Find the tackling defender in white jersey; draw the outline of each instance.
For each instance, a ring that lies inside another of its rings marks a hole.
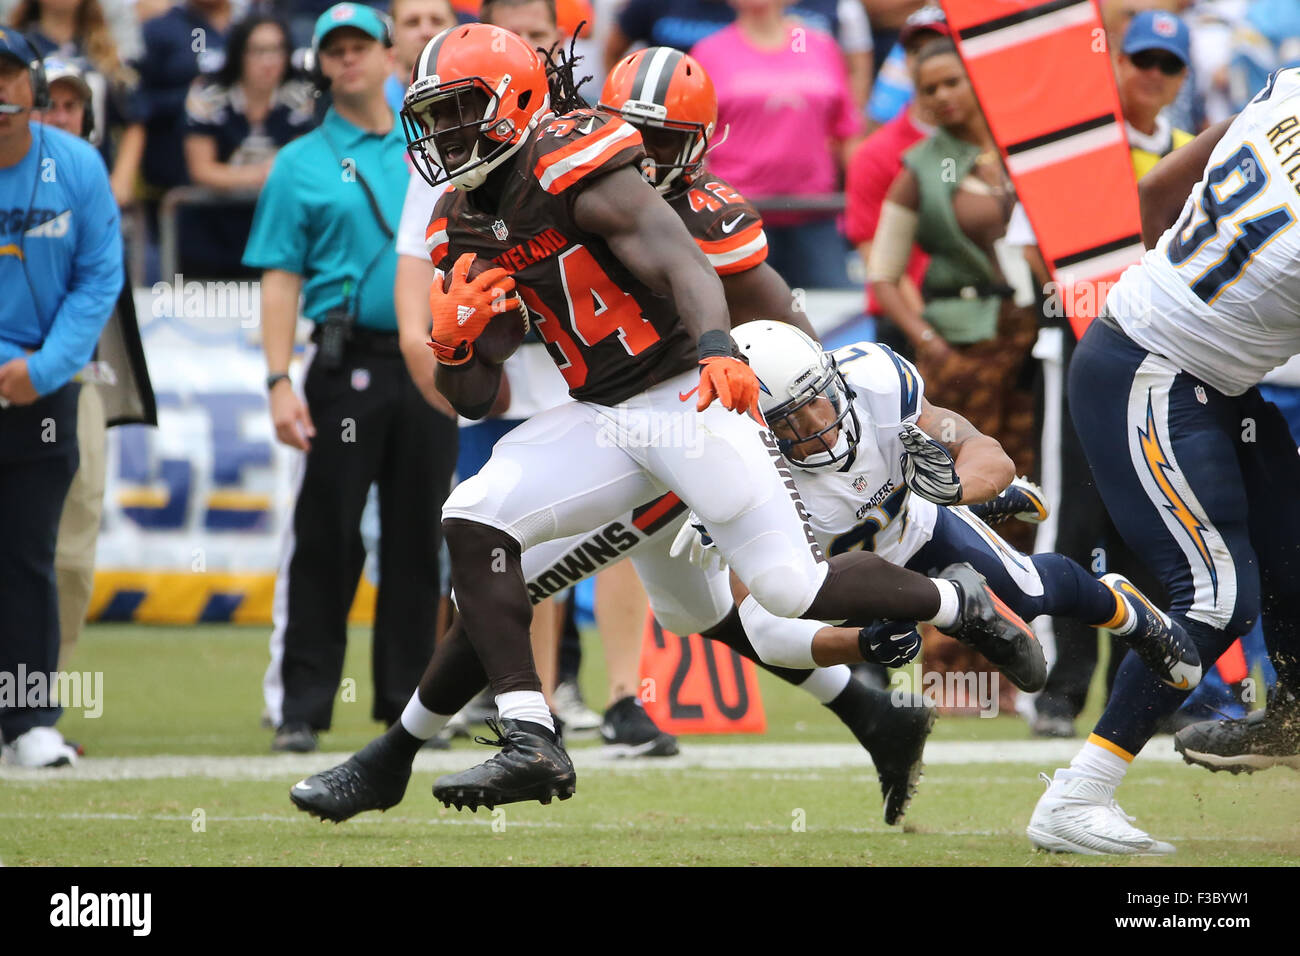
[[[884,346],[863,342],[827,353],[795,328],[762,320],[733,329],[733,337],[763,385],[759,404],[787,462],[817,541],[829,555],[864,549],[912,570],[967,564],[985,578],[995,598],[1026,620],[1041,614],[1074,616],[1090,624],[1115,630],[1149,661],[1153,670],[1172,685],[1193,686],[1200,678],[1199,660],[1184,636],[1118,573],[1099,581],[1070,559],[1056,554],[1022,555],[961,505],[993,498],[1011,482],[1015,468],[998,443],[954,412],[931,405],[924,399],[924,383],[914,367]],[[788,666],[823,666],[866,659],[896,665],[910,660],[919,644],[914,621],[850,622],[864,629],[851,641],[842,627],[803,632],[765,611],[733,580],[742,620],[755,649],[766,662]],[[718,567],[704,528],[694,520],[679,534],[672,553],[687,553],[700,566]],[[1021,687],[1035,680],[1006,665],[1032,658],[1003,656],[995,646],[989,659]]]

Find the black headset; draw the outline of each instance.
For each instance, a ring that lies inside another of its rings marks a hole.
[[[42,59],[37,53],[36,46],[28,36],[14,30],[11,35],[19,37],[27,49],[26,55],[33,95],[32,111],[43,111],[50,108],[50,89],[47,81]]]
[[[64,60],[71,66],[79,72],[79,78],[88,93],[83,105],[83,113],[82,126],[80,134],[83,139],[88,139],[95,131],[95,93],[86,75],[86,71],[80,70],[75,63]],[[46,72],[45,78],[47,91],[52,91],[52,82],[57,82],[61,79],[73,79],[73,76],[58,77],[54,81],[50,81]],[[52,92],[48,94],[52,97]]]

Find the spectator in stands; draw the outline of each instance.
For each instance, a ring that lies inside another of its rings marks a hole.
[[[998,439],[1020,474],[1031,474],[1034,463],[1034,392],[1023,380],[1037,331],[1034,311],[1015,305],[994,245],[1004,235],[1015,201],[1015,193],[951,39],[932,40],[917,54],[914,76],[918,98],[939,129],[904,154],[904,168],[888,191],[873,242],[867,276],[883,312],[912,343],[930,402],[959,412],[981,431]],[[925,636],[925,671],[976,671],[988,669],[976,653],[934,632]],[[902,295],[901,282],[914,240],[930,257],[922,287],[923,307],[919,309]],[[1028,540],[1015,541],[1015,528],[1005,528],[1004,535],[1024,551],[1032,546],[1032,528]],[[1009,696],[1000,706],[1014,706]]]
[[[139,76],[121,58],[99,0],[21,0],[10,15],[10,23],[26,34],[42,57],[56,55],[81,67],[85,83],[92,91],[93,138],[111,171],[111,184],[119,205],[126,205],[133,191],[144,144],[144,128],[140,124],[140,104],[137,98]]]
[[[689,52],[700,42],[733,22],[741,5],[727,0],[629,0],[619,11],[616,24],[609,33],[605,47],[605,71],[611,70],[636,43],[652,46],[669,46]],[[860,114],[870,95],[873,72],[873,46],[871,30],[863,0],[801,0],[795,3],[780,3],[787,14],[798,18],[808,27],[815,28],[836,37],[848,72],[849,84],[856,112]]]
[[[1241,110],[1264,86],[1269,75],[1278,69],[1300,65],[1300,6],[1292,0],[1253,0],[1242,19],[1239,30],[1227,47],[1230,57],[1227,72],[1229,102],[1232,113]]]
[[[1034,454],[1028,440],[1032,424],[1032,403],[1016,390],[1016,379],[1035,335],[1033,316],[1013,306],[993,245],[1004,234],[1016,197],[952,41],[935,40],[917,55],[915,72],[920,100],[939,125],[934,134],[904,154],[904,167],[887,194],[868,265],[868,277],[882,309],[911,342],[933,403],[962,412],[979,430],[998,438],[1022,474],[1030,471]],[[899,286],[914,239],[931,257],[922,288],[924,307],[919,310],[905,300]]]
[[[788,194],[809,199],[830,197],[839,187],[839,173],[862,129],[853,105],[844,61],[832,37],[785,15],[782,0],[731,0],[737,11],[736,22],[709,36],[690,51],[709,74],[717,91],[720,135],[710,153],[710,167],[762,209],[769,247],[769,262],[792,287],[850,288],[846,267],[847,245],[837,228],[834,213],[780,211],[764,205],[763,198]]]
[[[46,56],[43,61],[50,102],[49,108],[35,115],[35,120],[58,128],[81,138],[86,138],[94,127],[93,108],[93,93],[85,78],[84,72],[71,61],[54,56]]]
[[[926,5],[908,16],[898,35],[898,41],[888,53],[874,82],[866,109],[868,127],[873,129],[896,118],[914,101],[914,85],[912,79],[913,60],[920,47],[937,36],[951,36],[943,9],[935,5]]]
[[[391,10],[393,47],[396,63],[395,68],[385,87],[386,98],[393,109],[400,109],[418,56],[430,39],[448,28],[457,24],[458,20],[449,0],[392,0]]]
[[[872,241],[879,221],[881,207],[888,189],[901,170],[903,152],[934,131],[911,92],[910,74],[919,48],[932,40],[951,35],[940,9],[926,6],[909,18],[899,36],[899,48],[903,51],[908,77],[906,100],[902,109],[854,149],[847,171],[845,231],[848,239],[856,248],[864,266],[869,261]],[[866,310],[876,321],[876,339],[912,360],[914,355],[910,342],[882,313],[868,282]],[[898,289],[912,308],[919,311],[923,305],[919,289],[928,260],[924,252],[915,245]]]
[[[1121,110],[1125,120],[1126,133],[1133,155],[1135,176],[1140,180],[1164,155],[1194,138],[1189,132],[1174,128],[1162,112],[1177,99],[1186,78],[1190,56],[1190,35],[1187,27],[1179,17],[1163,11],[1145,11],[1134,16],[1125,34],[1115,65]]]
[[[185,104],[190,85],[199,74],[217,72],[224,62],[225,38],[233,18],[230,0],[187,0],[143,25],[144,53],[134,65],[140,77],[140,113],[142,125],[139,136],[140,167],[144,181],[144,207],[152,243],[156,243],[158,202],[165,190],[189,183],[183,145],[185,130]],[[125,198],[118,192],[119,204]]]
[[[314,126],[315,92],[311,83],[290,67],[288,26],[274,17],[255,15],[236,23],[229,33],[225,63],[216,74],[196,80],[187,98],[184,149],[190,180],[196,185],[243,196],[227,205],[192,208],[182,214],[180,261],[183,275],[198,277],[256,276],[240,262],[252,223],[254,197],[266,180],[276,153],[283,146]]]
[[[102,160],[90,145],[62,130],[30,120],[33,109],[45,110],[43,69],[35,49],[14,30],[0,30],[0,153],[0,208],[16,212],[0,218],[0,387],[0,647],[0,673],[53,676],[58,666],[60,635],[54,566],[56,534],[65,497],[78,464],[77,425],[78,385],[73,380],[88,361],[124,281],[119,217]],[[25,680],[20,699],[0,704],[0,729],[6,761],[28,766],[58,766],[75,762],[76,753],[55,727],[63,709]]]
[[[1192,62],[1189,68],[1189,86],[1193,86],[1195,99],[1199,103],[1204,125],[1211,125],[1227,118],[1240,109],[1253,95],[1253,90],[1240,104],[1234,105],[1231,63],[1234,57],[1234,35],[1246,25],[1246,11],[1240,0],[1202,0],[1183,14],[1191,35]],[[1198,127],[1180,121],[1178,116],[1170,116],[1175,124],[1194,132],[1201,131]],[[1287,10],[1293,16],[1300,12],[1293,3],[1283,3]],[[1300,24],[1295,24],[1289,31],[1289,36],[1300,36]]]

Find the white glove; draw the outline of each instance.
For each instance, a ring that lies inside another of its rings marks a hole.
[[[957,474],[953,460],[945,448],[912,423],[905,423],[900,430],[899,437],[905,449],[900,461],[906,485],[921,497],[937,504],[948,506],[959,504],[962,496],[961,481]]]
[[[670,547],[670,557],[679,558],[686,555],[690,563],[706,571],[727,569],[727,562],[696,514],[692,510]]]

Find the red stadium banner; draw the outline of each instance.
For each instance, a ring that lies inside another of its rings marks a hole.
[[[754,664],[718,642],[706,639],[697,634],[680,636],[664,630],[652,615],[648,614],[640,666],[642,678],[641,699],[648,714],[663,731],[673,734],[763,733],[767,727]]]
[[[1140,259],[1143,252],[1137,191],[1107,41],[1094,0],[943,0],[948,22],[978,98],[1076,334],[1081,336],[1123,270]]]

